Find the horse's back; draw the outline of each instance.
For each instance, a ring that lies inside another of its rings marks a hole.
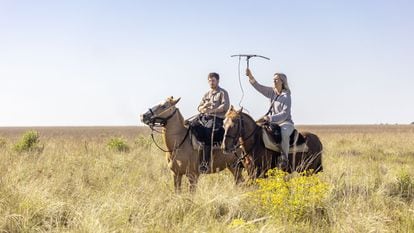
[[[309,149],[307,153],[305,153],[305,156],[310,157],[306,159],[310,162],[308,167],[306,168],[314,170],[315,173],[323,171],[322,161],[322,157],[323,147],[322,143],[317,135],[313,133],[305,131],[306,132],[300,132],[305,139],[307,145]]]
[[[323,147],[322,143],[317,135],[313,133],[305,131],[306,132],[300,132],[301,135],[305,138],[307,145],[309,149],[309,151],[311,151],[315,153],[322,152],[323,148]]]

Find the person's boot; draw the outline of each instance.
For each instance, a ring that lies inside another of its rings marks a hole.
[[[286,170],[288,166],[288,158],[285,154],[281,154],[278,159],[278,165],[277,167],[282,170],[286,171]]]
[[[199,158],[200,162],[199,160],[199,166],[198,168],[200,173],[204,173],[206,172],[205,159],[205,155],[204,157],[205,149],[203,145],[203,148],[200,150],[198,150]]]
[[[211,146],[209,146],[205,145],[203,149],[203,153],[202,160],[200,164],[199,169],[200,173],[204,173],[202,174],[208,173],[209,169],[210,156],[211,152]]]

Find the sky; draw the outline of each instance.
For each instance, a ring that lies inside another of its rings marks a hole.
[[[414,1],[355,0],[345,1],[300,0],[250,1],[245,0],[209,1],[78,1],[38,1],[0,0],[0,126],[86,126],[109,125],[141,125],[138,115],[170,96],[181,97],[178,107],[185,118],[193,116],[203,94],[208,91],[207,75],[210,71],[220,73],[220,86],[229,92],[231,103],[238,108],[242,106],[255,118],[261,117],[268,109],[269,101],[252,88],[245,74],[246,60],[241,61],[241,89],[238,76],[238,59],[229,56],[242,53],[263,55],[271,59],[251,58],[250,67],[258,83],[271,86],[274,72],[284,72],[287,76],[292,93],[292,117],[295,124],[408,124],[414,121]],[[243,88],[245,96],[239,106]]]

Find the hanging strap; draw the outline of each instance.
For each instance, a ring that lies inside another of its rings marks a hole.
[[[160,150],[164,152],[171,153],[173,152],[183,145],[186,139],[189,136],[190,128],[189,126],[184,137],[178,146],[174,148],[171,150],[166,150],[160,147],[157,143],[154,137],[153,131],[155,130],[152,130],[151,135],[151,137],[154,143]]]
[[[264,115],[266,116],[270,114],[274,104],[279,97],[281,95],[277,95],[276,98],[274,98],[271,102],[270,107],[266,114]]]

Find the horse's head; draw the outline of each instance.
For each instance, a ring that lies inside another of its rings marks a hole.
[[[180,98],[176,99],[175,99],[171,96],[164,101],[159,104],[156,105],[151,108],[146,112],[140,116],[142,122],[147,125],[152,126],[165,126],[168,120],[176,113],[177,109],[175,105],[179,102]]]
[[[239,110],[235,110],[233,106],[232,105],[226,114],[224,121],[224,131],[225,129],[224,138],[222,144],[222,148],[225,153],[227,153],[234,152],[237,148],[239,144],[239,139],[242,135],[242,119],[241,115],[243,108]]]

